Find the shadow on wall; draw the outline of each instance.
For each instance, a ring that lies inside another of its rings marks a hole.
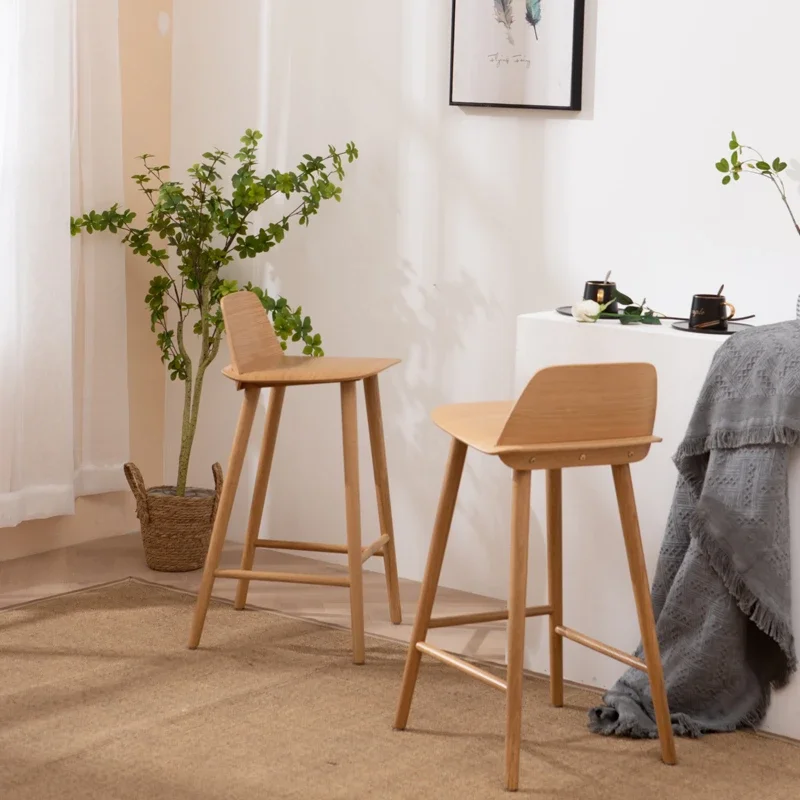
[[[326,353],[398,356],[404,362],[381,379],[385,426],[400,570],[405,577],[421,578],[448,447],[448,439],[429,422],[430,410],[443,403],[512,397],[516,314],[547,303],[548,280],[541,270],[542,234],[541,182],[543,121],[526,114],[465,113],[446,104],[449,75],[449,8],[432,10],[419,4],[388,4],[376,15],[364,15],[360,3],[350,1],[319,9],[313,31],[299,25],[300,10],[290,4],[274,4],[268,74],[281,84],[291,76],[289,88],[269,92],[268,160],[281,168],[281,142],[292,154],[320,150],[328,143],[355,139],[363,156],[345,178],[343,206],[323,209],[307,231],[295,232],[274,254],[282,291],[293,302],[301,301],[325,339]],[[338,392],[334,387],[291,389],[287,395],[264,534],[282,538],[345,541]],[[472,455],[468,460],[443,579],[445,584],[503,596],[506,592],[510,485],[509,471],[490,459]],[[377,533],[366,426],[361,425],[363,536],[367,542]]]
[[[403,577],[421,578],[448,450],[448,438],[430,423],[430,410],[443,403],[512,398],[516,319],[519,313],[551,307],[564,296],[547,249],[548,210],[542,203],[542,181],[561,167],[545,161],[545,135],[565,123],[565,115],[526,111],[471,110],[449,107],[450,4],[380,3],[365,15],[360,0],[318,4],[312,26],[298,4],[284,0],[248,4],[236,19],[220,13],[221,0],[176,0],[173,147],[173,167],[182,169],[211,144],[230,149],[246,126],[264,130],[263,164],[266,168],[291,169],[300,155],[354,139],[362,156],[347,172],[342,205],[326,204],[307,229],[296,228],[272,254],[271,265],[255,260],[232,265],[230,275],[271,286],[310,314],[329,355],[399,356],[404,362],[384,375],[381,386],[399,564]],[[334,542],[345,541],[339,398],[337,387],[303,387],[288,390],[261,535]],[[507,590],[510,477],[507,468],[475,453],[468,458],[442,584],[502,597]],[[210,463],[227,459],[241,397],[214,367],[208,378],[190,480],[207,484]],[[360,440],[364,541],[378,532],[362,400]],[[229,534],[242,538],[264,412],[258,415]],[[543,533],[534,520],[531,559],[543,556]],[[170,386],[169,419],[177,419],[179,394]],[[264,216],[274,220],[288,209],[277,202]],[[177,440],[167,444],[168,468],[177,455]]]

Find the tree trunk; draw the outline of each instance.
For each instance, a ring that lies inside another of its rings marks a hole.
[[[187,368],[181,436],[181,448],[179,458],[176,495],[181,497],[185,495],[191,451],[196,431],[203,384],[204,373],[218,352],[219,340],[214,343],[210,342],[208,312],[210,300],[208,287],[203,286],[199,303],[202,326],[202,335],[201,354],[192,386],[192,376],[191,365],[186,355]],[[184,353],[182,333],[182,322],[178,325],[179,345]]]
[[[182,418],[181,445],[179,457],[176,496],[184,496],[187,482],[189,464],[195,429],[191,423],[192,397],[192,386],[190,376],[185,382],[184,405]]]

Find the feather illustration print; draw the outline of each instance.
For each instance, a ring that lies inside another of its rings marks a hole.
[[[526,21],[533,27],[536,38],[538,41],[538,33],[537,26],[541,21],[542,15],[541,4],[542,0],[526,0]]]
[[[497,22],[505,26],[509,43],[513,45],[514,43],[511,33],[511,27],[513,23],[513,15],[512,0],[493,0],[495,17]]]

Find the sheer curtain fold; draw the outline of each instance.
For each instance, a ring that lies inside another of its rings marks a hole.
[[[124,489],[121,466],[129,454],[123,248],[110,236],[70,238],[67,218],[85,208],[109,205],[122,199],[121,111],[116,3],[99,0],[0,0],[0,365],[0,527],[12,526],[24,520],[73,513],[76,495]]]

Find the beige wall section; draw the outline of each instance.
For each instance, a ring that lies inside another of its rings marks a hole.
[[[171,125],[172,0],[120,0],[120,53],[122,74],[123,126],[123,154],[126,176],[142,171],[136,156],[150,152],[163,164],[169,162]],[[148,486],[163,483],[163,457],[165,390],[165,373],[150,325],[149,313],[144,301],[153,270],[143,259],[128,252],[126,258],[131,457],[139,467]],[[147,200],[129,180],[126,184],[125,203],[141,216],[147,213]]]
[[[172,0],[119,0],[119,23],[123,113],[123,150],[125,175],[137,172],[135,156],[148,151],[167,162],[170,150]],[[163,458],[165,373],[149,325],[148,313],[143,301],[151,274],[149,265],[129,253],[126,258],[128,362],[130,414],[131,456],[140,468],[148,485],[161,483],[163,478]],[[138,527],[132,496],[127,492],[77,498],[75,515],[27,522],[11,529],[0,530],[0,560],[6,560],[134,530]],[[145,210],[132,182],[127,181],[124,202],[139,214]]]

